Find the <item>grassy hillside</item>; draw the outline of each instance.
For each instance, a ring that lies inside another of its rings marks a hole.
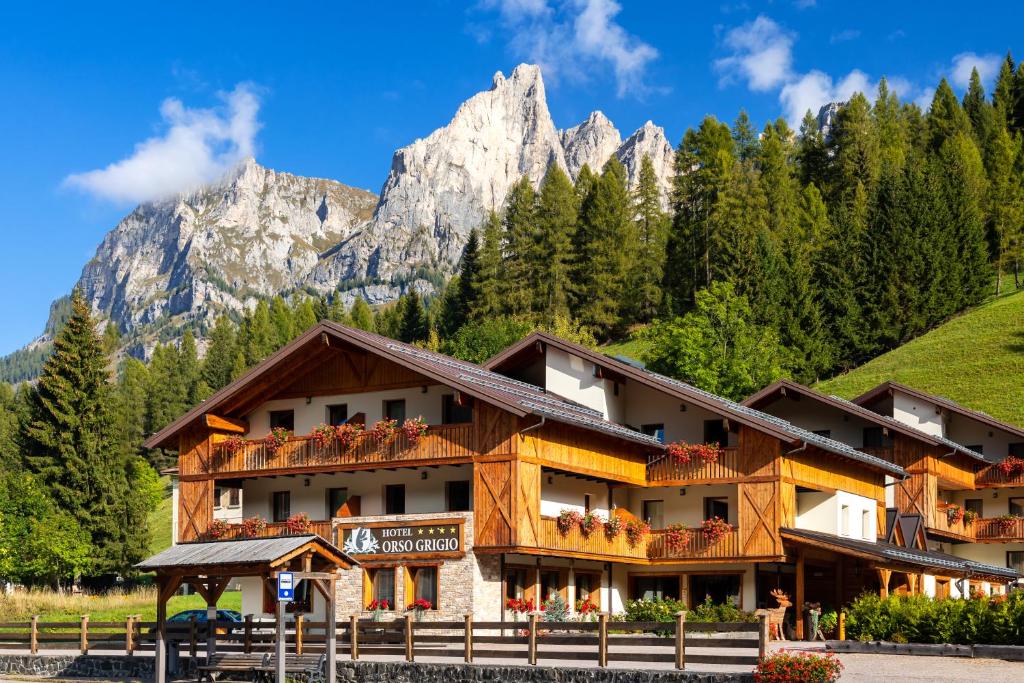
[[[172,543],[172,502],[170,478],[165,476],[160,479],[165,486],[165,496],[158,508],[151,513],[149,519],[149,526],[152,536],[149,550],[154,554],[170,547]]]
[[[969,407],[1016,424],[1024,425],[1024,292],[1016,292],[990,301],[955,318],[928,333],[845,374],[819,384],[818,388],[826,392],[849,398],[860,394],[886,379],[891,379],[931,393],[939,394]]]

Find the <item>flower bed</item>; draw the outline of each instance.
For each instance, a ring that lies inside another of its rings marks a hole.
[[[759,683],[793,683],[798,682],[831,683],[838,680],[844,666],[832,652],[822,655],[806,652],[794,652],[781,650],[760,660],[754,672],[755,680]]]

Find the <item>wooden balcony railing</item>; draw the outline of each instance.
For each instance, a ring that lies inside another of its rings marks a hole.
[[[947,508],[943,507],[939,507],[934,512],[932,520],[925,525],[936,531],[957,537],[973,540],[979,519],[972,523],[968,523],[963,517],[959,522],[954,523],[950,523],[947,514]]]
[[[976,474],[976,486],[983,487],[1024,487],[1024,471],[1019,471],[1009,474],[1004,474],[997,465],[989,465]]]
[[[254,535],[258,538],[265,538],[290,535],[301,535],[289,530],[287,523],[282,522],[278,523],[267,523],[264,529]],[[302,533],[314,533],[333,544],[333,528],[331,520],[324,521],[311,521],[309,531]],[[217,540],[230,540],[249,537],[253,537],[245,533],[243,524],[230,524],[225,533],[219,536]]]
[[[258,440],[248,441],[238,450],[230,453],[222,443],[215,446],[206,468],[198,458],[182,457],[179,461],[181,475],[200,474],[240,474],[273,470],[285,470],[344,465],[377,465],[386,466],[391,463],[404,463],[417,460],[430,461],[466,458],[473,456],[475,444],[475,431],[472,423],[430,426],[425,434],[413,443],[399,430],[386,443],[380,444],[369,432],[358,435],[353,443],[344,449],[337,440],[326,446],[318,447],[310,437],[291,437],[279,448],[272,450]]]
[[[647,538],[641,539],[634,545],[630,545],[624,532],[620,532],[615,538],[608,539],[601,528],[585,537],[579,528],[574,528],[564,535],[559,532],[556,518],[541,517],[540,548],[591,555],[610,556],[625,558],[643,559],[647,557]]]
[[[690,542],[685,548],[677,549],[667,547],[665,530],[655,530],[650,534],[648,549],[648,558],[653,560],[692,559],[719,559],[740,557],[738,529],[734,529],[714,543],[709,542],[700,531],[694,531],[691,535]]]
[[[981,541],[1001,541],[1005,542],[1018,541],[1024,541],[1024,518],[1018,518],[1010,522],[1004,522],[997,518],[982,518],[976,520],[973,524],[976,540]]]
[[[735,446],[721,449],[717,462],[707,463],[695,458],[688,463],[679,463],[667,454],[659,454],[647,464],[647,478],[649,482],[674,482],[699,481],[733,479],[742,476],[739,461],[738,450]]]

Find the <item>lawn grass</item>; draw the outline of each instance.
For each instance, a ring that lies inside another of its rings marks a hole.
[[[1012,291],[1012,279],[1005,293],[951,320],[922,336],[847,373],[819,384],[817,389],[846,398],[856,397],[884,380],[894,380],[930,393],[937,394],[1010,423],[1024,426],[1024,292]]]
[[[165,496],[158,507],[149,516],[149,527],[151,535],[150,552],[155,554],[170,547],[172,543],[172,513],[173,503],[170,477],[165,476],[160,479],[164,487]]]
[[[48,590],[21,591],[9,596],[0,595],[0,622],[29,621],[34,614],[39,614],[42,622],[77,622],[82,615],[88,614],[91,622],[122,622],[130,615],[141,615],[144,621],[154,621],[156,616],[156,589],[152,587],[134,589],[129,592],[113,591],[107,594],[63,594]],[[168,616],[189,609],[202,609],[206,607],[202,596],[195,594],[186,596],[178,595],[172,597],[168,603]],[[241,611],[241,592],[229,591],[224,593],[218,602],[218,608]]]
[[[598,348],[597,350],[602,353],[611,356],[623,356],[641,362],[650,343],[645,340],[636,339],[638,335],[634,334],[624,340],[609,343]]]

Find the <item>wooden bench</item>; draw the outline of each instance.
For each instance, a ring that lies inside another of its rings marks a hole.
[[[252,654],[214,654],[205,665],[197,667],[200,676],[199,681],[213,682],[219,674],[247,674],[254,676],[259,667],[265,664],[269,657],[269,653],[256,653]]]
[[[287,655],[285,661],[285,675],[292,678],[302,677],[307,683],[325,683],[326,671],[327,653],[320,654]],[[254,669],[261,681],[273,681],[276,671],[276,657],[272,654],[268,653],[267,659]]]

